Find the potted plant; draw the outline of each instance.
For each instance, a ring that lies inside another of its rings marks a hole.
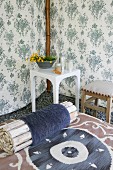
[[[56,56],[51,56],[53,55],[47,56],[39,55],[38,52],[37,53],[33,53],[30,57],[30,62],[36,62],[38,64],[39,68],[45,69],[50,68],[51,68],[54,63],[56,60]]]

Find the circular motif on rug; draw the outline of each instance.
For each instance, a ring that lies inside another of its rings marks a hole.
[[[78,154],[78,150],[76,148],[72,147],[64,147],[61,152],[63,152],[61,153],[67,157],[72,157],[70,158],[74,157],[73,158],[77,156]]]
[[[60,162],[64,163],[65,164],[72,164],[81,162],[86,160],[88,156],[88,154],[89,154],[87,149],[82,143],[75,141],[68,141],[61,143],[52,147],[50,150],[51,155],[57,160]],[[68,154],[71,156],[65,156],[62,152],[63,149],[65,148],[68,147],[69,149]],[[73,153],[70,147],[72,147],[72,149],[74,148],[78,150],[78,154],[77,157],[73,157]]]
[[[49,138],[45,140],[40,144],[36,146],[32,147],[29,148],[29,156],[32,162],[37,168],[37,169],[44,170],[49,170],[47,169],[53,170],[57,169],[58,170],[70,170],[74,169],[79,170],[113,170],[109,167],[111,167],[112,161],[111,155],[107,146],[103,143],[97,138],[91,134],[83,130],[82,130],[70,128],[69,129],[65,129],[60,132],[56,136],[56,134],[50,138]]]

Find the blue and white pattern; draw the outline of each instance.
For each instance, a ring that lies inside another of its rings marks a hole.
[[[75,170],[73,169],[80,170],[87,170],[85,169],[92,170],[111,170],[112,158],[108,149],[101,141],[94,136],[87,132],[83,130],[77,129],[73,129],[69,128],[71,129],[65,129],[58,133],[60,134],[55,135],[48,140],[43,141],[43,143],[34,147],[29,148],[29,155],[31,159],[31,160],[38,169],[42,170],[46,169],[55,170],[55,169],[62,170]]]

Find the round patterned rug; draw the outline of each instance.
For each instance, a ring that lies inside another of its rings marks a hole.
[[[29,150],[29,155],[31,160],[36,167],[41,170],[47,170],[45,169],[56,170],[84,170],[110,170],[110,167],[112,163],[112,159],[109,150],[105,144],[103,143],[97,138],[91,134],[85,131],[78,129],[68,128],[70,129],[65,129],[63,130],[58,134],[51,138],[47,139],[41,144],[34,147],[30,147]]]

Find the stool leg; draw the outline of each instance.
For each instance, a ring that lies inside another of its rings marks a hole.
[[[107,100],[106,113],[106,122],[110,123],[111,112],[112,102],[112,98],[110,97],[108,97]]]
[[[96,98],[95,101],[95,105],[98,106],[98,98]],[[94,113],[94,117],[97,117],[97,111],[95,109]]]
[[[82,91],[81,102],[81,112],[84,113],[85,113],[85,105],[84,105],[86,101],[86,95],[85,91]]]

